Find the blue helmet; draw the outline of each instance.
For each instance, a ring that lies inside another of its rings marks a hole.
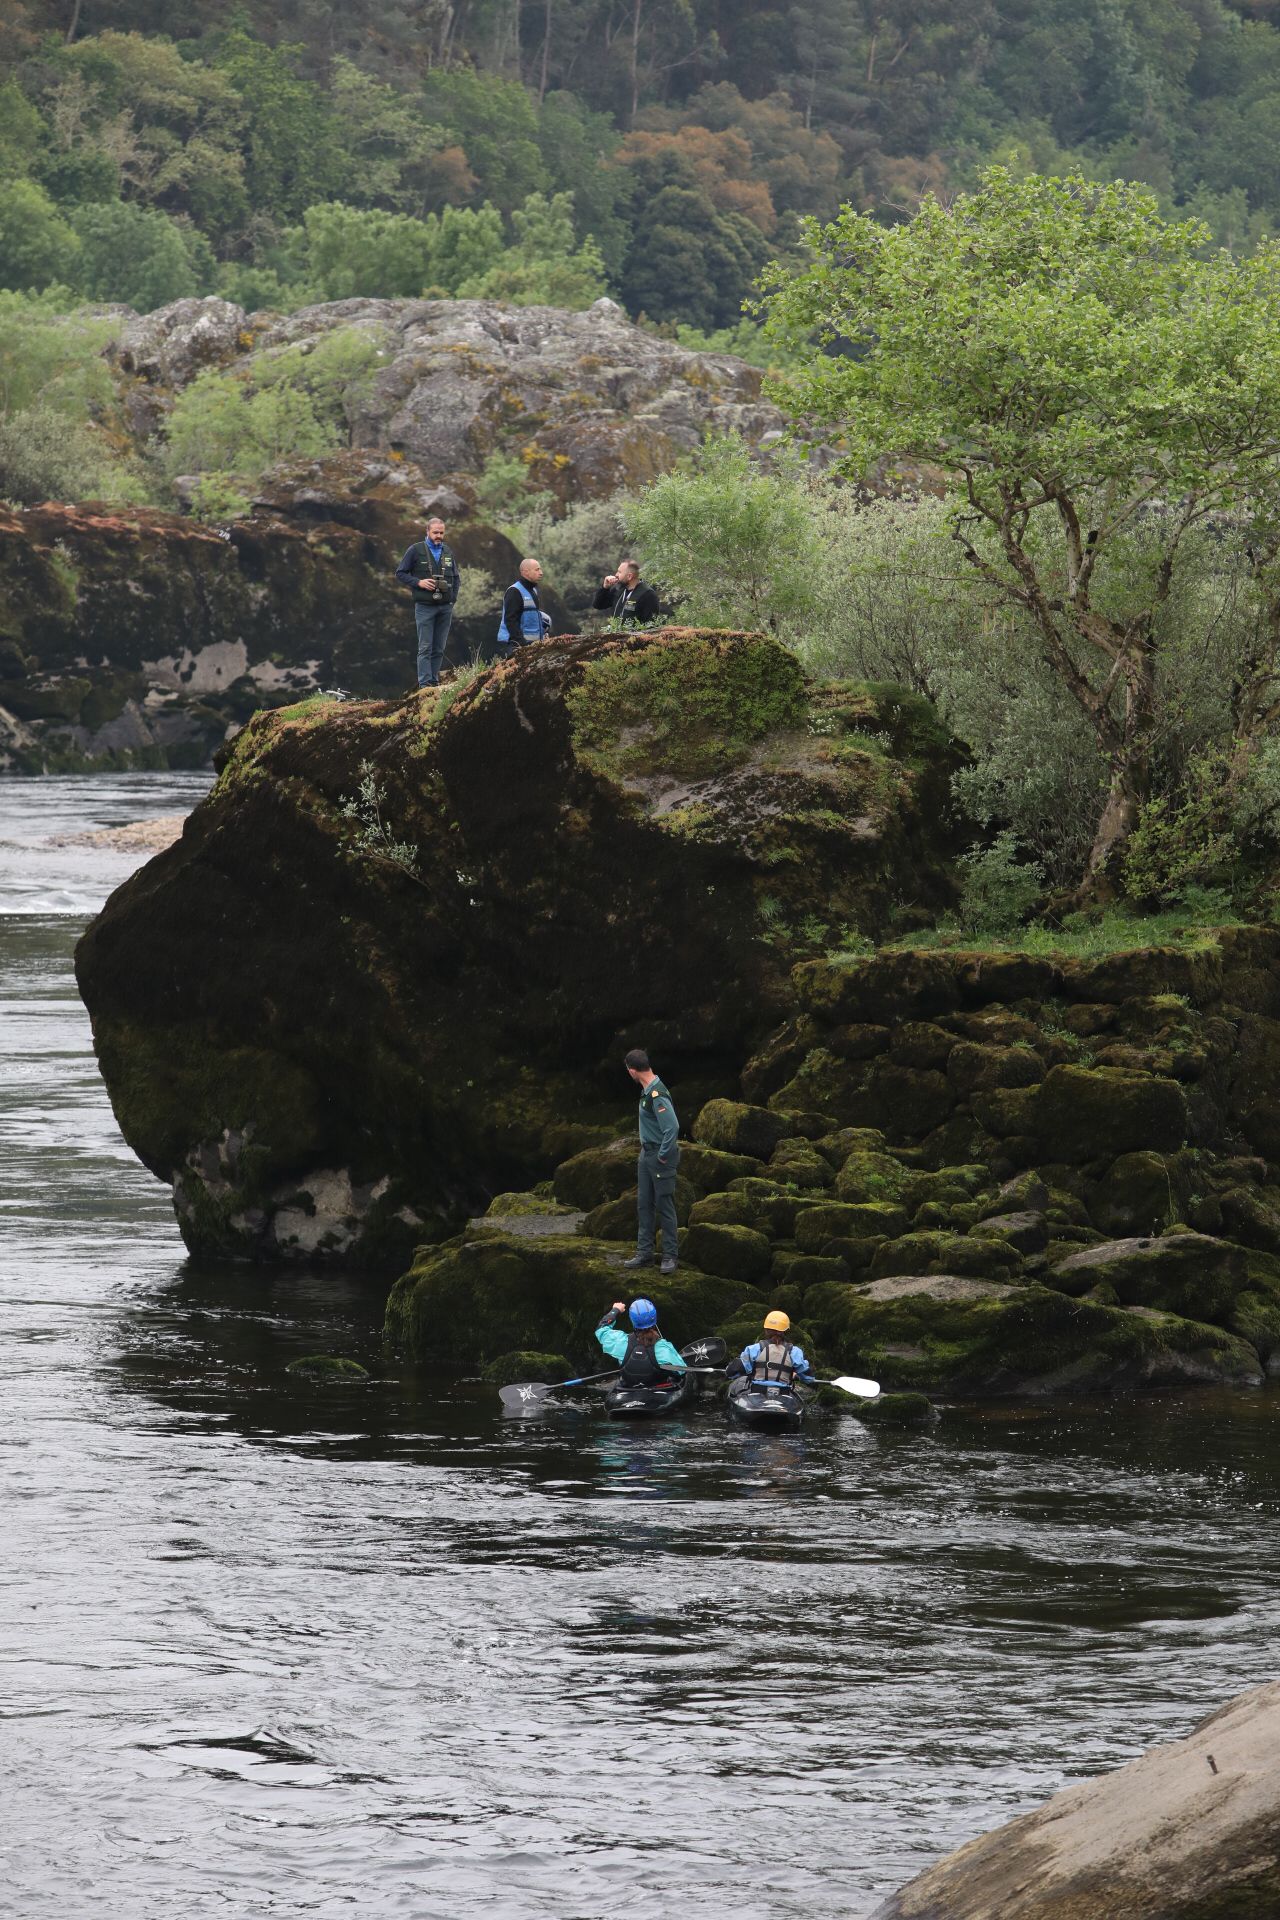
[[[629,1318],[634,1329],[641,1330],[655,1326],[658,1319],[658,1313],[653,1301],[643,1297],[635,1300],[629,1310]]]

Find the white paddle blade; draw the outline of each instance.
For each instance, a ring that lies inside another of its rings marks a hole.
[[[850,1394],[868,1399],[877,1397],[881,1390],[879,1384],[872,1380],[846,1376],[838,1376],[830,1383]]]

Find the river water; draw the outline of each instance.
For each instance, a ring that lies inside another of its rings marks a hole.
[[[31,1920],[310,1916],[604,1920],[604,1916],[867,1916],[879,1897],[939,1854],[1078,1777],[1118,1764],[1274,1673],[1280,1599],[1274,1574],[1280,1392],[950,1411],[926,1434],[876,1434],[843,1413],[797,1437],[742,1436],[708,1410],[679,1425],[632,1432],[571,1413],[537,1425],[500,1419],[491,1393],[409,1379],[380,1345],[381,1289],[366,1283],[190,1266],[172,1222],[167,1193],[128,1154],[98,1080],[70,965],[78,931],[140,855],[50,840],[188,808],[204,783],[187,775],[0,782],[0,1491],[0,1913]],[[284,1372],[289,1359],[322,1349],[363,1359],[376,1377],[367,1388],[318,1388]]]

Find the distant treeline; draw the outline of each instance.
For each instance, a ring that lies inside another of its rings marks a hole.
[[[1266,0],[844,0],[800,0],[786,7],[704,0],[400,0],[197,0],[177,11],[160,0],[3,0],[0,24],[0,286],[151,307],[188,293],[222,291],[252,307],[361,294],[470,293],[579,306],[607,290],[650,321],[708,332],[738,327],[743,299],[765,259],[794,250],[803,214],[829,217],[844,200],[895,221],[927,190],[965,186],[986,163],[1148,181],[1167,205],[1200,213],[1220,243],[1244,251],[1280,217],[1280,34]]]

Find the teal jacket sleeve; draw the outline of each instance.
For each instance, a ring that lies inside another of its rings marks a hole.
[[[659,1365],[674,1371],[683,1371],[687,1369],[687,1363],[679,1351],[666,1338],[661,1338],[655,1343],[654,1356]]]
[[[615,1327],[601,1326],[595,1330],[597,1339],[607,1355],[612,1359],[620,1361],[625,1357],[628,1341],[628,1335]]]
[[[679,1122],[669,1095],[661,1095],[653,1103],[654,1115],[660,1129],[660,1137],[658,1149],[659,1158],[666,1161],[677,1144],[679,1133]]]

